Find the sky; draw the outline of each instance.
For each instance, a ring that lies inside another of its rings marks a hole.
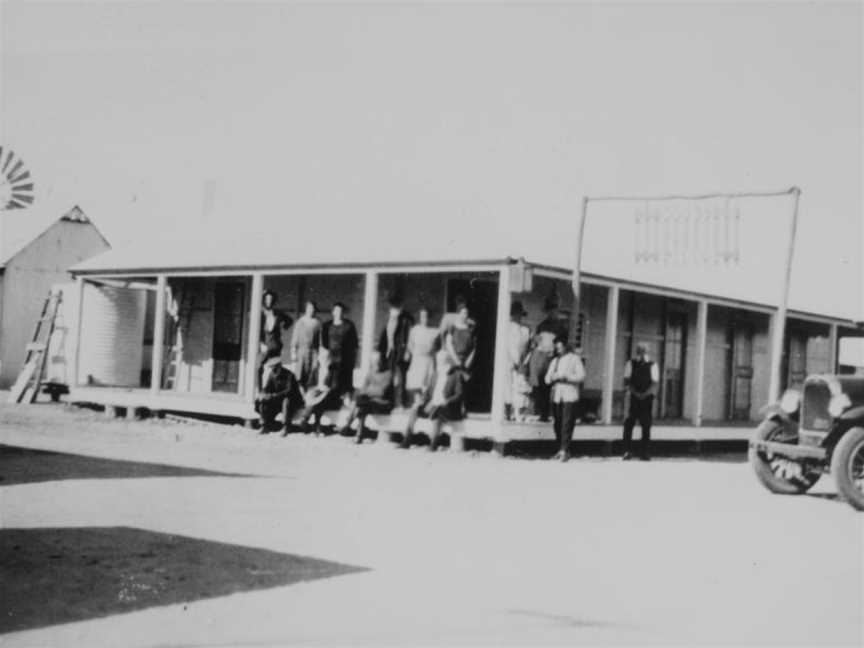
[[[192,235],[203,246],[213,232],[275,232],[284,237],[305,224],[327,224],[329,237],[349,236],[360,245],[394,244],[434,228],[470,238],[495,234],[540,243],[574,236],[583,195],[650,195],[783,190],[795,184],[803,190],[789,304],[794,308],[864,319],[862,196],[862,10],[858,3],[757,4],[655,3],[621,4],[290,4],[172,3],[34,4],[0,3],[0,140],[24,157],[37,182],[37,203],[29,217],[48,218],[65,203],[80,204],[115,246]]]

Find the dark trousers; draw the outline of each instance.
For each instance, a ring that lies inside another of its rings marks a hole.
[[[642,454],[647,454],[650,440],[650,432],[652,421],[652,413],[654,397],[652,396],[642,399],[637,399],[631,395],[628,415],[624,423],[624,451],[629,453],[630,449],[633,431],[635,425],[638,420],[642,430],[641,445]]]
[[[553,428],[558,445],[561,452],[568,453],[576,420],[578,406],[578,402],[557,402],[552,404],[553,414]]]
[[[551,399],[551,386],[543,382],[532,389],[532,397],[534,404],[535,413],[539,415],[540,420],[544,421],[548,420],[552,408]]]

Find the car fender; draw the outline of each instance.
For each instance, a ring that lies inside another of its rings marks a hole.
[[[864,405],[859,405],[848,409],[840,415],[839,419],[845,422],[859,420],[864,421]]]

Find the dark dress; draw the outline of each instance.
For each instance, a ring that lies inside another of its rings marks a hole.
[[[353,392],[353,374],[356,361],[359,343],[356,328],[351,320],[343,319],[339,324],[335,324],[332,320],[324,324],[321,337],[322,347],[328,350],[329,354],[330,370],[328,378],[328,385],[334,393],[340,396],[344,394]]]
[[[293,322],[292,318],[282,311],[277,309],[274,312],[274,318],[272,329],[267,329],[267,319],[266,314],[262,311],[260,334],[260,342],[265,345],[268,351],[273,350],[281,352],[283,346],[282,339],[282,331],[290,328]]]
[[[476,347],[476,342],[474,326],[470,324],[465,328],[460,328],[453,325],[448,330],[448,334],[452,341],[452,346],[460,365],[464,367],[467,360]]]

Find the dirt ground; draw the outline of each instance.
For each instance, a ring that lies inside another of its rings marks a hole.
[[[171,588],[131,612],[105,603],[123,588],[122,571],[74,595],[100,601],[107,614],[78,616],[73,623],[37,610],[31,629],[0,635],[2,646],[88,645],[135,646],[337,644],[629,644],[633,645],[754,644],[862,645],[864,637],[864,517],[837,500],[827,476],[805,497],[779,497],[763,491],[740,456],[624,463],[613,458],[589,457],[562,464],[537,459],[501,458],[489,453],[402,451],[380,443],[357,447],[343,437],[261,436],[238,427],[153,421],[112,421],[98,413],[49,405],[27,406],[0,406],[0,444],[77,455],[34,461],[30,477],[18,451],[16,477],[0,483],[0,537],[27,532],[64,533],[73,547],[105,546],[106,536],[93,529],[132,529],[115,544],[131,548],[123,569],[143,571],[144,567],[206,580],[204,589],[178,597]],[[247,559],[244,573],[212,566],[233,562],[195,542],[284,557],[289,572],[292,556],[344,567],[323,578],[256,577],[259,557]],[[165,548],[166,537],[184,539],[183,549],[175,553]]]

